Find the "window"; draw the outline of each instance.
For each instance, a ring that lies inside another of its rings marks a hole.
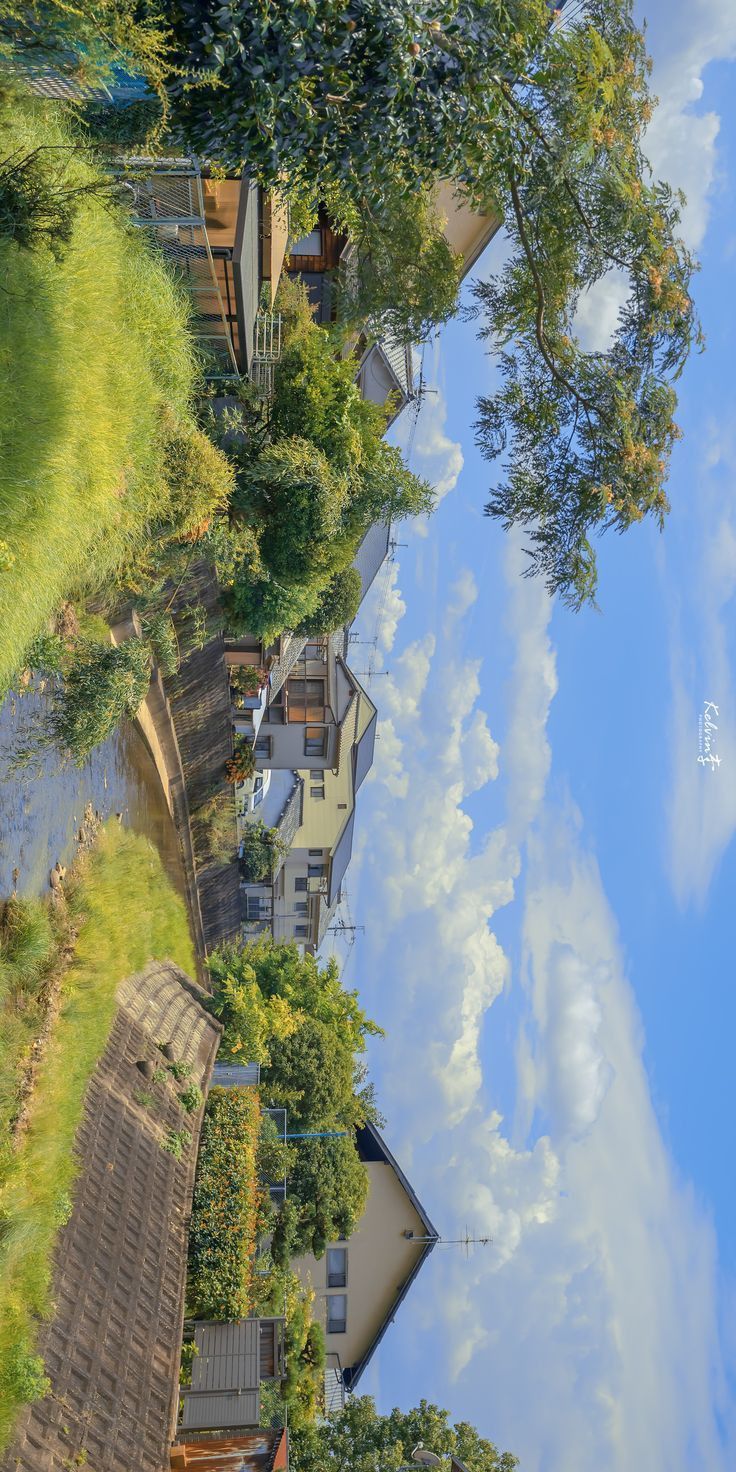
[[[333,1294],[327,1297],[327,1333],[346,1333],[347,1298],[347,1294]]]
[[[248,921],[258,921],[261,917],[262,910],[260,897],[248,894],[246,897],[246,915]]]
[[[323,784],[324,782],[324,771],[320,768],[315,770],[310,770],[310,779],[318,783]]]
[[[308,853],[310,859],[316,858],[317,859],[322,859],[322,849],[309,849]]]
[[[324,863],[310,863],[308,866],[308,878],[320,878],[324,876],[325,872],[325,867]]]
[[[347,1250],[341,1246],[336,1248],[327,1248],[327,1288],[344,1288],[347,1283]]]
[[[294,931],[295,938],[305,939],[309,936],[309,929],[307,925],[300,924],[295,926]]]
[[[309,909],[308,901],[296,901],[294,904],[294,908],[295,914],[302,915],[308,915]]]
[[[321,644],[314,642],[308,642],[305,648],[304,657],[307,661],[322,661],[324,656],[323,653],[323,648]]]
[[[314,800],[325,800],[325,789],[323,784],[322,786],[310,788],[310,797]]]
[[[322,232],[320,226],[315,226],[309,233],[295,242],[291,248],[290,254],[296,256],[322,256]]]
[[[272,752],[272,738],[267,735],[263,735],[259,734],[256,738],[254,748],[255,758],[270,759]]]
[[[296,877],[294,887],[296,893],[300,893],[307,892],[308,886],[308,881],[306,877]]]
[[[326,751],[327,731],[323,728],[308,725],[305,730],[305,756],[310,756],[325,757]]]
[[[325,681],[319,678],[306,679],[293,677],[288,680],[288,718],[290,722],[313,721],[324,721]]]

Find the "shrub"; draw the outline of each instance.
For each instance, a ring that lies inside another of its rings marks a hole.
[[[135,717],[150,685],[150,654],[146,645],[137,639],[130,639],[121,645],[105,647],[87,640],[80,640],[74,651],[74,658],[60,689],[55,692],[49,720],[50,737],[60,750],[81,766],[94,748],[108,737],[124,716]]]
[[[12,1352],[6,1368],[6,1376],[8,1387],[20,1402],[31,1403],[45,1397],[51,1391],[51,1382],[46,1374],[43,1358],[19,1347]]]
[[[174,533],[187,540],[198,541],[209,527],[213,517],[227,508],[234,490],[235,479],[233,469],[227,458],[204,432],[191,422],[182,421],[166,426],[163,449],[163,473],[168,495],[168,520]]]
[[[198,1085],[194,1084],[190,1084],[185,1090],[180,1093],[179,1100],[181,1105],[187,1113],[195,1113],[202,1105],[204,1097],[202,1091]]]
[[[294,1160],[294,1147],[284,1140],[274,1120],[268,1114],[264,1114],[261,1121],[258,1143],[257,1166],[259,1180],[265,1186],[278,1185],[289,1176]]]
[[[271,1256],[275,1265],[282,1270],[286,1270],[292,1258],[295,1254],[299,1235],[299,1211],[297,1203],[289,1195],[278,1214],[274,1228],[271,1244]]]
[[[277,858],[288,851],[288,846],[281,841],[275,829],[268,829],[261,819],[246,825],[241,844],[241,852],[239,860],[242,876],[249,883],[259,883],[271,877]]]
[[[141,619],[141,625],[144,636],[150,647],[155,662],[164,677],[171,678],[176,674],[179,668],[180,658],[174,623],[170,615],[163,612],[154,612]]]
[[[265,670],[253,665],[230,665],[229,670],[229,680],[232,689],[243,696],[254,698],[265,683],[267,677]]]
[[[214,1089],[209,1092],[202,1129],[189,1238],[189,1306],[198,1315],[231,1322],[248,1315],[251,1307],[252,1264],[255,1251],[258,1196],[256,1160],[260,1110],[258,1092],[250,1088]]]
[[[57,633],[43,632],[38,634],[26,651],[25,656],[26,667],[32,671],[47,675],[61,672],[65,649],[63,640]]]
[[[163,121],[161,101],[156,97],[138,99],[126,105],[112,105],[95,101],[81,105],[78,109],[78,116],[90,134],[90,140],[94,147],[128,150],[137,148],[141,150],[147,145],[155,143]]]
[[[168,1064],[167,1071],[170,1076],[177,1082],[181,1082],[185,1080],[190,1076],[191,1071],[190,1066],[182,1062],[172,1062]]]
[[[184,1151],[191,1143],[191,1135],[187,1130],[183,1129],[177,1131],[170,1127],[162,1143],[162,1148],[178,1160],[182,1158]]]
[[[234,755],[225,763],[225,774],[227,782],[231,784],[239,783],[247,780],[254,775],[256,768],[256,759],[253,747],[244,736],[237,736],[234,745]]]
[[[225,864],[235,858],[237,843],[237,835],[234,798],[230,787],[223,789],[219,789],[210,795],[193,814],[194,832],[198,855],[200,847],[212,861],[219,864]]]

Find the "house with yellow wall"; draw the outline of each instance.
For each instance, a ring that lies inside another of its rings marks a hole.
[[[338,1409],[346,1391],[354,1390],[437,1241],[439,1235],[380,1132],[370,1123],[356,1131],[358,1150],[368,1172],[369,1188],[365,1211],[350,1239],[330,1243],[321,1259],[306,1254],[292,1264],[301,1281],[315,1290],[313,1313],[324,1329],[327,1359],[325,1390],[327,1411]]]

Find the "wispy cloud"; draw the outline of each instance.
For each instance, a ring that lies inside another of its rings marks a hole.
[[[508,631],[514,651],[509,718],[501,750],[487,727],[478,668],[462,656],[463,615],[454,615],[452,645],[441,636],[409,645],[392,671],[371,802],[370,839],[363,847],[359,902],[368,927],[363,982],[370,996],[371,975],[382,976],[379,1011],[386,1026],[381,1089],[392,1135],[426,1204],[450,1237],[470,1228],[493,1240],[471,1256],[435,1253],[426,1292],[412,1296],[395,1331],[395,1352],[403,1358],[419,1340],[435,1349],[423,1362],[422,1391],[443,1401],[451,1379],[453,1408],[521,1456],[524,1472],[620,1472],[634,1464],[658,1472],[723,1471],[733,1464],[726,1379],[718,1320],[716,1243],[707,1215],[678,1177],[653,1109],[642,1054],[641,1027],[597,865],[583,844],[581,816],[570,803],[560,808],[546,794],[551,755],[547,726],[558,680],[545,593],[519,576],[520,553],[513,539],[507,553]],[[509,1124],[501,1117],[483,1040],[501,994],[511,989],[521,1007],[517,1049],[517,1110]],[[523,904],[522,961],[517,973],[495,932],[499,911]],[[499,816],[486,830],[473,825],[464,805],[475,780],[495,781],[484,810]],[[466,771],[466,745],[475,720],[488,734],[476,773]]]
[[[688,196],[682,224],[688,244],[695,249],[702,243],[708,222],[714,184],[718,176],[717,142],[720,130],[720,118],[715,110],[698,107],[704,95],[704,79],[708,66],[717,61],[732,60],[736,55],[736,9],[731,0],[673,0],[653,0],[647,7],[649,47],[656,59],[653,84],[660,101],[647,134],[646,148],[656,173]]]

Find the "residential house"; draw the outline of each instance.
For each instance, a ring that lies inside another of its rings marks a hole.
[[[300,940],[307,949],[317,949],[323,940],[340,898],[341,888],[352,853],[357,793],[372,764],[377,730],[377,709],[348,666],[344,666],[352,685],[341,721],[335,765],[329,769],[308,767],[299,770],[303,793],[300,825],[274,883],[272,918],[274,938]]]
[[[327,1359],[326,1382],[326,1409],[338,1410],[346,1392],[354,1390],[439,1237],[436,1230],[410,1184],[378,1130],[370,1123],[356,1131],[358,1149],[369,1175],[369,1197],[362,1218],[350,1238],[329,1244],[322,1259],[307,1255],[296,1260],[293,1266],[300,1279],[315,1290],[314,1313],[325,1329]]]
[[[275,690],[268,685],[257,697],[245,697],[255,710],[233,709],[234,727],[253,742],[258,764],[256,775],[237,794],[241,822],[260,817],[267,827],[276,829],[289,854],[279,856],[269,881],[245,884],[246,923],[252,932],[270,928],[277,939],[294,939],[310,950],[319,946],[336,907],[351,854],[357,792],[372,764],[377,724],[377,709],[346,662],[344,632],[335,636],[301,641],[301,652]],[[269,655],[255,642],[240,641],[225,652],[227,661],[267,662]]]
[[[283,203],[260,188],[247,174],[216,180],[203,176],[194,158],[135,159],[136,169],[132,174],[125,159],[120,161],[134,224],[145,230],[190,290],[194,309],[193,327],[210,360],[212,377],[226,378],[254,372],[256,355],[256,321],[262,301],[272,304],[288,245],[288,213]]]

